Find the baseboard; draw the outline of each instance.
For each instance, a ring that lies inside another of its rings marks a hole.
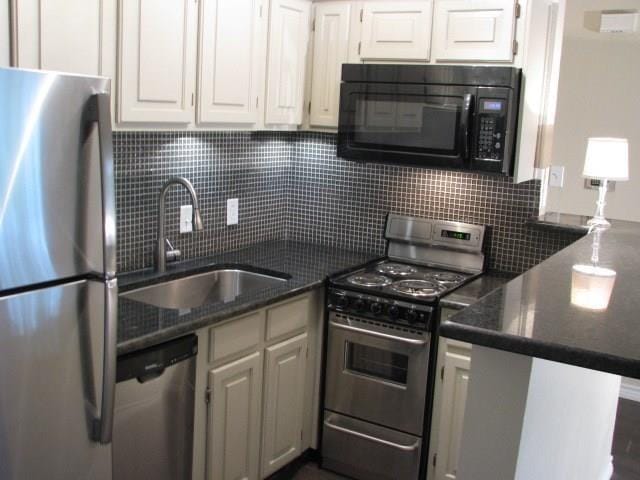
[[[619,397],[636,402],[640,402],[640,385],[630,384],[623,381],[621,385]]]

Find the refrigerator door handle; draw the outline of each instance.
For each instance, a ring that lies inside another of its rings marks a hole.
[[[101,411],[100,418],[96,420],[95,434],[96,440],[103,444],[111,443],[112,437],[114,414],[116,379],[117,353],[117,328],[118,306],[118,288],[116,279],[112,279],[105,282],[105,290],[104,319],[105,323],[104,332],[104,348]]]
[[[96,93],[91,98],[92,121],[97,122],[99,143],[101,171],[102,194],[103,236],[104,275],[107,279],[115,277],[116,273],[116,236],[114,170],[110,102],[110,95],[106,93]]]

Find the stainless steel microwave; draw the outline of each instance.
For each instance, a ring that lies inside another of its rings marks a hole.
[[[513,170],[521,79],[521,69],[505,67],[344,64],[342,70],[342,75],[337,153],[341,158],[370,162],[410,165],[429,168],[443,168],[513,175]]]

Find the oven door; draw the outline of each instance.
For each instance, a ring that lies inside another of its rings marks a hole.
[[[415,166],[470,169],[473,108],[477,88],[460,86],[342,82],[341,88],[338,145],[338,155],[344,158],[369,161],[410,164]]]
[[[416,435],[422,436],[427,384],[430,334],[426,332],[408,332],[332,312],[329,317],[325,407],[329,410]]]

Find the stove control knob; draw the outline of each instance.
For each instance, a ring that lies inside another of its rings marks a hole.
[[[370,307],[370,311],[374,314],[377,315],[381,313],[383,309],[381,304],[377,302],[373,302]]]
[[[335,304],[340,308],[345,308],[348,306],[349,302],[349,298],[343,295],[339,295],[335,297]]]
[[[389,316],[393,319],[397,319],[399,317],[400,313],[400,311],[398,307],[394,305],[393,305],[389,307],[388,312]]]
[[[362,311],[363,310],[365,306],[365,302],[361,299],[356,299],[353,304],[354,308],[358,311]]]
[[[414,310],[407,310],[407,311],[405,314],[405,318],[411,323],[413,323],[418,319],[418,315],[416,311]]]

